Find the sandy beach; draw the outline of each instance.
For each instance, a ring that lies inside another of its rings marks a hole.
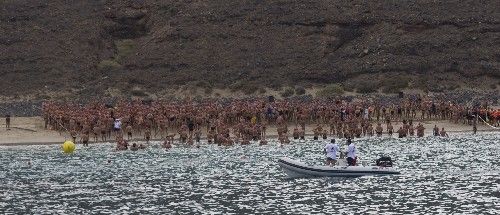
[[[11,130],[5,130],[5,118],[0,118],[0,145],[4,146],[23,145],[36,145],[59,144],[70,138],[69,134],[65,132],[60,133],[56,131],[45,129],[43,119],[40,117],[16,117],[11,119]],[[425,136],[432,135],[432,128],[436,125],[440,128],[444,127],[450,135],[457,133],[468,133],[472,134],[472,126],[452,123],[447,120],[443,120],[439,121],[424,121],[423,123],[426,129]],[[277,137],[276,127],[272,126],[267,131],[269,139]],[[483,124],[478,124],[478,132],[491,131],[495,130]],[[306,133],[308,136],[312,135],[313,125],[306,126]],[[398,128],[403,123],[395,121],[394,128]],[[142,140],[139,135],[135,135],[136,140]],[[158,137],[152,140],[160,140],[158,135]],[[289,127],[293,129],[293,124]],[[387,135],[385,131],[383,135]]]

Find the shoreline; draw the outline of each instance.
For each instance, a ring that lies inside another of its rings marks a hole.
[[[43,146],[54,145],[59,145],[63,144],[64,141],[60,142],[24,142],[4,143],[0,143],[0,148],[3,147],[26,146],[32,146],[39,145]],[[89,145],[93,145],[105,143],[116,143],[115,139],[110,141],[98,142],[89,142]],[[498,131],[494,129],[490,129],[488,130],[479,130],[478,129],[477,134],[479,134],[487,132],[491,132]],[[472,132],[468,130],[463,130],[465,131],[447,131],[447,133],[451,133],[456,134],[470,132]],[[145,140],[141,139],[134,138],[134,139],[129,140],[129,142],[145,142]],[[410,137],[401,138],[397,138],[395,134],[393,134],[392,138],[395,139],[405,139],[409,138],[418,139],[416,136]],[[266,139],[277,139],[278,135],[272,135],[274,136],[270,136]],[[163,141],[163,139],[152,139],[149,141]],[[386,135],[389,134],[385,132],[383,133],[384,135],[380,138],[388,137],[390,137]],[[369,138],[370,137],[365,136],[360,138],[355,138],[354,140],[358,139]],[[313,135],[306,135],[305,137],[313,137]],[[182,144],[177,143],[173,145],[184,145],[186,144]],[[336,139],[345,139],[343,138],[333,137]],[[423,138],[431,136],[432,135],[428,135],[423,137]],[[324,140],[320,138],[320,139],[316,141],[322,141]],[[207,139],[205,138],[201,138],[202,141]],[[333,138],[329,136],[328,140]],[[81,145],[81,143],[77,143],[76,145]],[[373,138],[377,138],[376,136],[372,136]],[[293,138],[290,138],[291,141],[293,141]],[[308,138],[311,139],[312,141],[312,138]]]
[[[69,133],[43,129],[43,119],[40,117],[17,117],[12,120],[11,130],[6,131],[4,120],[0,119],[0,146],[20,146],[43,145],[53,145],[62,144],[65,140],[69,139]],[[458,124],[453,123],[448,120],[424,120],[419,122],[423,123],[426,128],[425,131],[425,136],[432,136],[432,129],[436,124],[439,128],[444,127],[448,134],[468,133],[472,136],[472,126],[460,123]],[[277,134],[275,125],[268,127],[266,139],[277,139]],[[491,128],[484,124],[478,124],[478,134],[485,132],[491,132],[500,131],[500,130]],[[312,131],[316,125],[310,124],[306,126],[306,137],[313,137]],[[102,141],[94,142],[91,137],[89,144],[97,144],[105,142],[114,143],[115,141],[112,137],[110,141]],[[137,137],[142,137],[142,134],[135,134],[136,138],[132,138],[132,141],[141,142],[145,140]],[[383,137],[389,137],[385,127],[384,127]],[[162,141],[163,139],[155,137],[150,140],[153,141]],[[394,127],[396,128],[402,123],[398,122],[394,122]],[[328,139],[334,138],[339,139],[337,136],[328,135]],[[289,129],[292,130],[294,126],[293,124],[289,125]],[[325,125],[323,129],[328,129]],[[202,137],[202,141],[207,139]],[[397,133],[392,136],[396,137]],[[290,140],[294,139],[290,136]],[[205,133],[201,136],[205,136]]]

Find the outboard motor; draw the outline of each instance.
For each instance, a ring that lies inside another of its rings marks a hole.
[[[384,167],[391,167],[393,166],[392,159],[389,157],[388,157],[383,156],[378,159],[377,158],[376,164],[377,166]]]

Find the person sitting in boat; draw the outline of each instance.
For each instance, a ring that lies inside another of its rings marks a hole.
[[[347,140],[348,147],[346,152],[347,156],[347,162],[349,166],[354,166],[356,165],[357,155],[357,150],[355,146],[355,145],[350,138]]]
[[[335,139],[332,139],[330,142],[325,145],[324,150],[325,153],[327,158],[326,159],[326,165],[328,165],[332,166],[336,165],[337,157],[337,152],[340,151],[339,146],[335,143]]]

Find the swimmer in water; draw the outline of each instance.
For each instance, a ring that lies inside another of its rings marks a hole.
[[[165,147],[165,150],[170,150],[172,147],[171,143],[169,138],[168,138],[164,141],[163,146],[164,149]]]
[[[130,148],[131,151],[137,151],[139,148],[136,143],[133,143],[131,147]]]
[[[440,136],[443,137],[449,137],[449,136],[445,130],[443,126],[440,132]]]

